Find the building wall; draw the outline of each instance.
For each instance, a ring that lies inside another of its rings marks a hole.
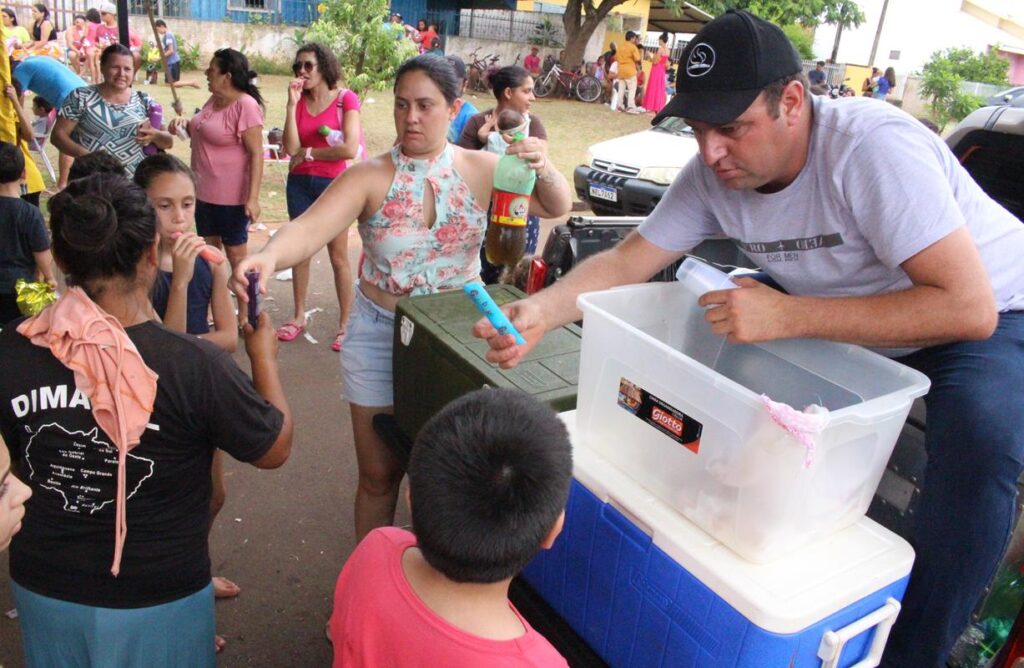
[[[647,29],[646,27],[650,9],[650,0],[627,0],[627,1],[612,8],[611,13],[638,16],[642,18],[641,32]],[[538,5],[558,5],[563,7],[567,4],[567,0],[543,0],[543,2],[534,2],[534,0],[518,0],[516,9],[520,11],[539,11]]]
[[[293,27],[173,18],[167,18],[168,27],[174,34],[192,44],[199,44],[203,62],[207,61],[217,49],[228,47],[244,50],[246,54],[259,54],[268,58],[291,58],[297,46],[294,40],[295,32]],[[136,31],[147,42],[156,41],[147,17],[131,15],[129,22],[132,30]]]

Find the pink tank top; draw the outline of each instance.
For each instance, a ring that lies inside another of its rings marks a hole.
[[[324,125],[333,130],[344,130],[341,120],[345,112],[353,110],[360,111],[358,98],[351,90],[340,91],[337,100],[316,116],[309,115],[304,96],[296,106],[296,124],[302,149],[309,148],[324,148],[329,146],[327,139],[319,134],[319,128]],[[321,160],[313,160],[297,164],[291,173],[330,178],[335,178],[347,168],[348,160],[325,161]]]

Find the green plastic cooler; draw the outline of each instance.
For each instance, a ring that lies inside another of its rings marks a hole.
[[[397,426],[407,437],[414,438],[424,423],[450,401],[471,391],[487,386],[519,389],[550,405],[557,411],[573,410],[576,404],[581,332],[574,324],[549,333],[515,369],[503,370],[486,361],[484,356],[488,348],[486,341],[474,338],[471,333],[472,326],[481,316],[462,289],[438,294],[404,298],[397,303],[393,361],[394,377],[394,409]],[[488,292],[499,306],[525,297],[524,293],[510,285],[487,286]]]

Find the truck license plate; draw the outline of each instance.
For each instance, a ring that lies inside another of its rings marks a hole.
[[[592,198],[613,202],[617,202],[617,191],[614,187],[598,184],[591,183],[589,186],[589,193]]]

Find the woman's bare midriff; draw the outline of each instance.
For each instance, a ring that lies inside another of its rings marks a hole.
[[[396,309],[397,301],[408,295],[396,295],[386,291],[364,280],[360,279],[359,285],[364,295],[381,308],[385,309],[393,313]],[[443,292],[449,290],[441,290]]]

